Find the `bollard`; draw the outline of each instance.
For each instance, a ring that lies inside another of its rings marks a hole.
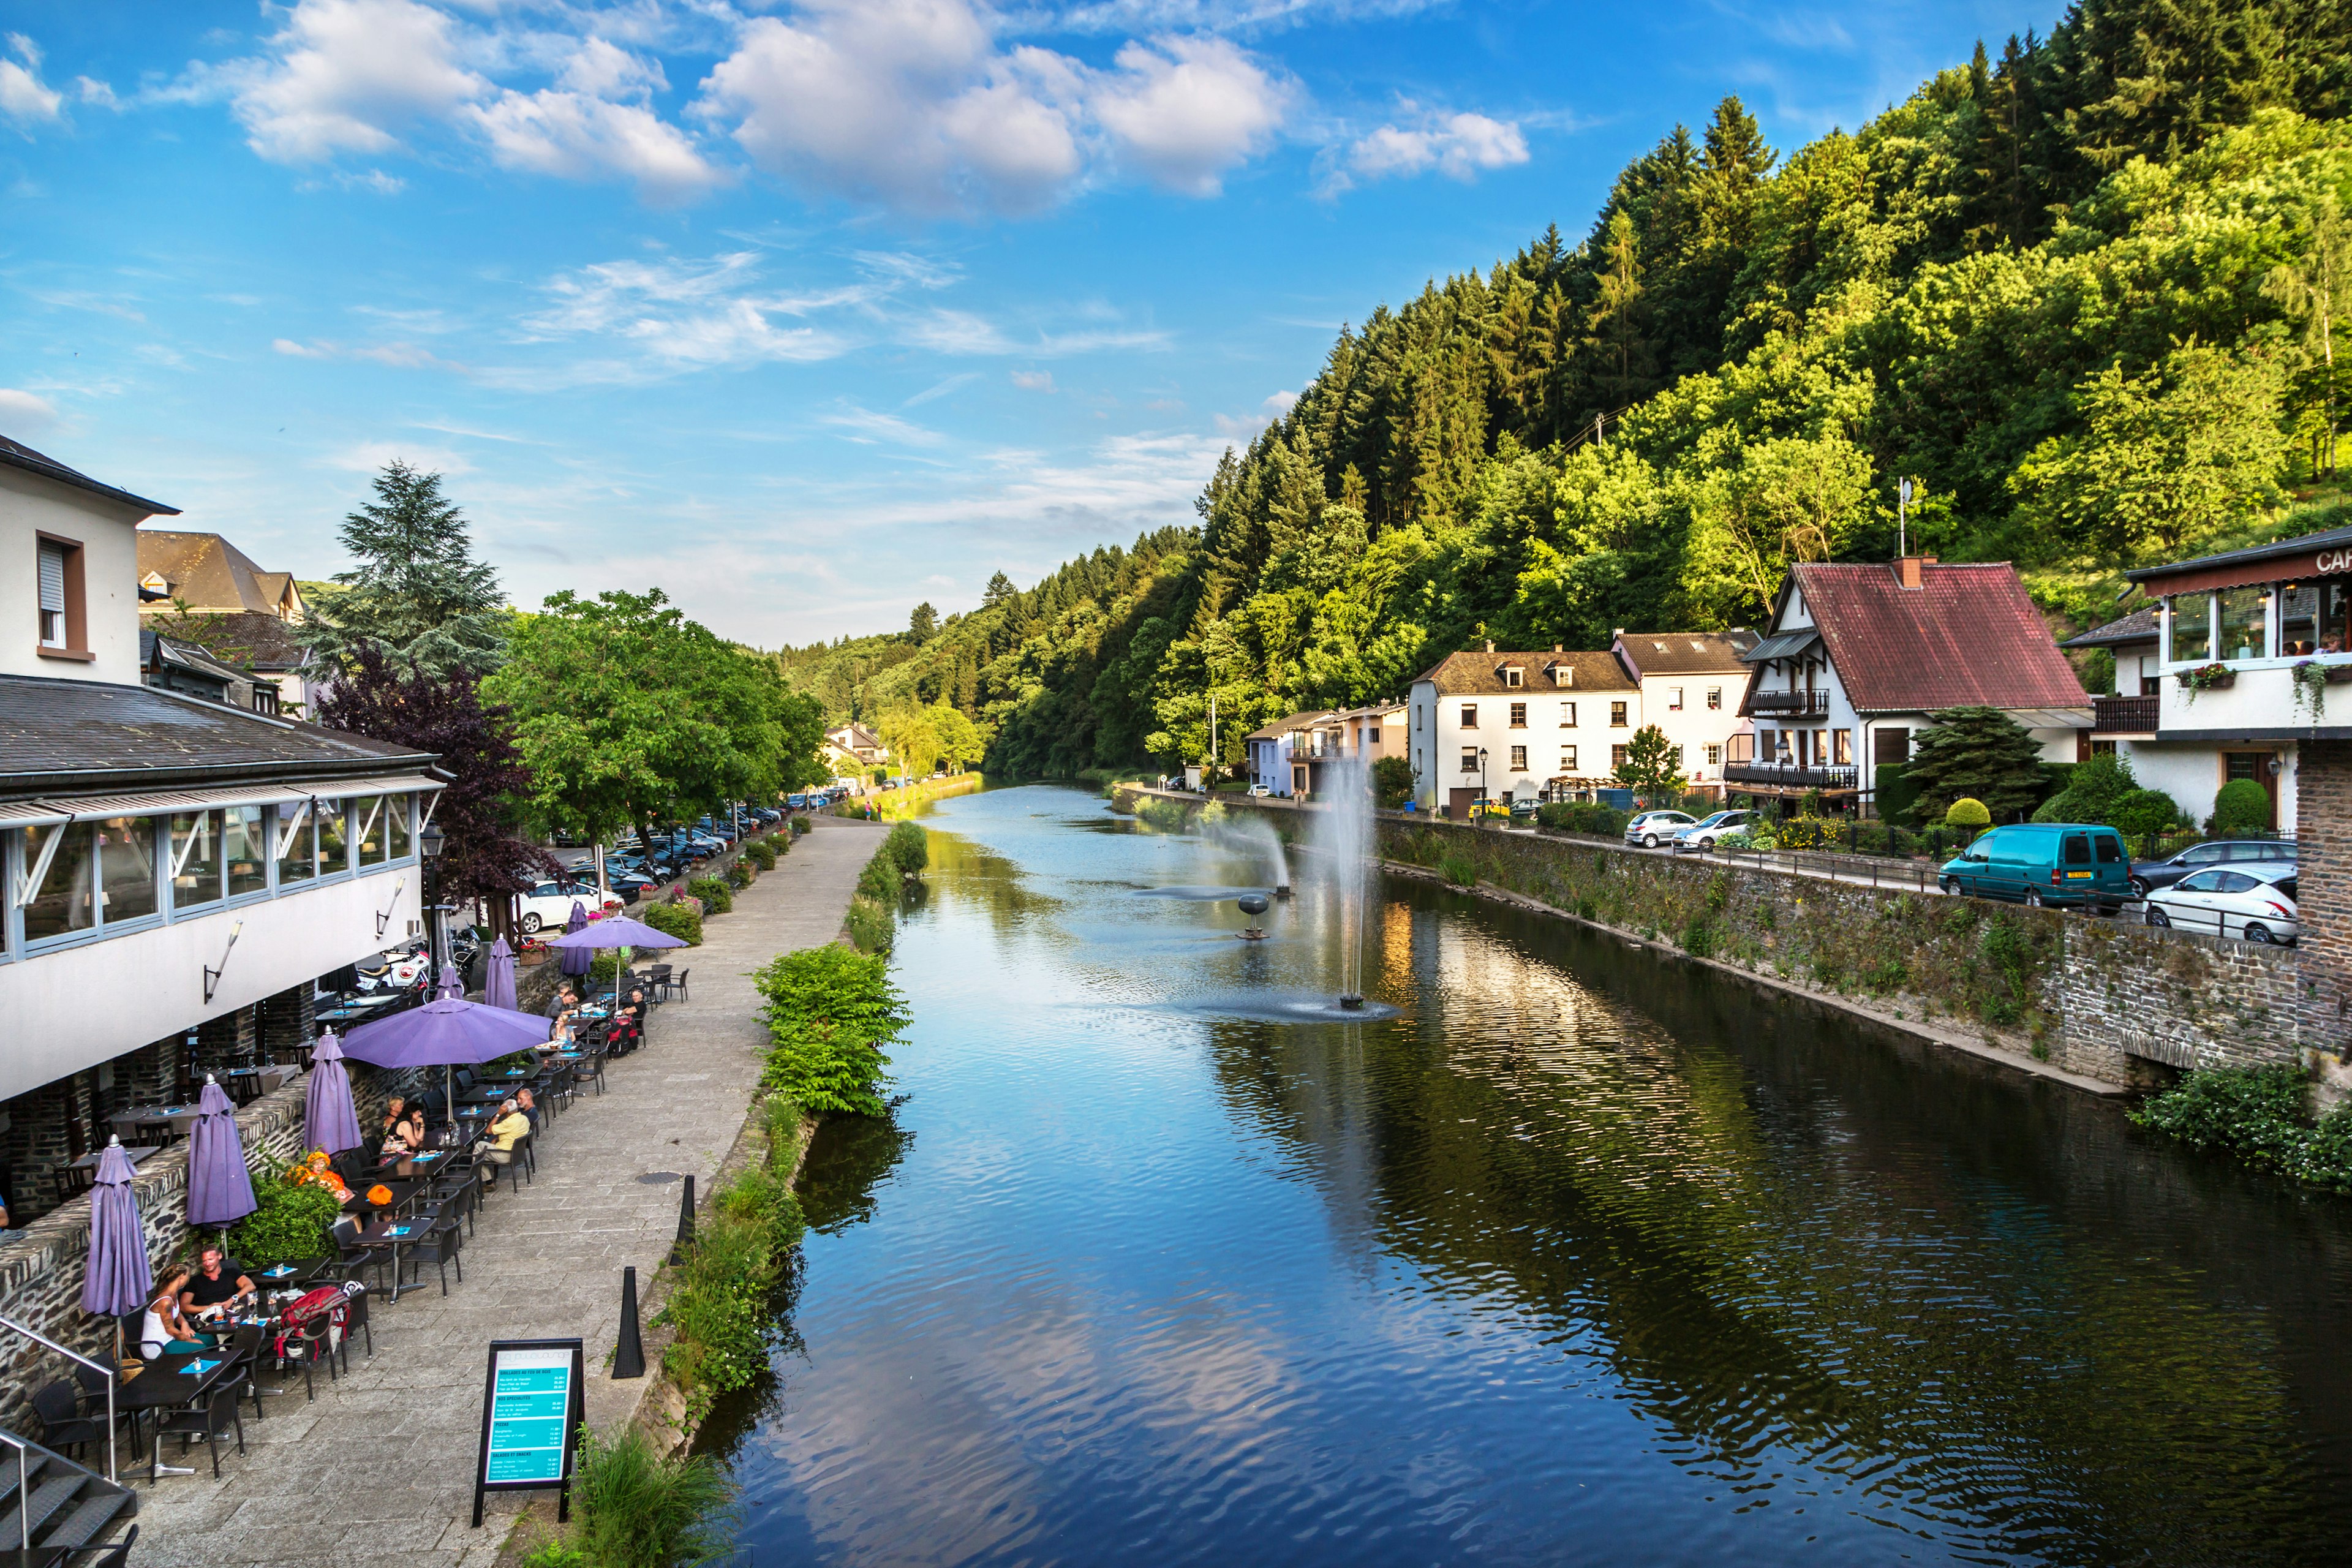
[[[686,1249],[693,1244],[695,1237],[695,1176],[689,1173],[684,1178],[679,1220],[675,1241],[669,1258],[670,1265],[675,1266],[681,1262]]]
[[[615,1380],[642,1378],[646,1371],[641,1338],[635,1270],[635,1266],[626,1266],[624,1271],[619,1331],[611,1377]]]

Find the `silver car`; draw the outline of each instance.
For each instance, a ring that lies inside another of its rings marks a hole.
[[[1687,814],[1672,810],[1649,810],[1635,814],[1629,821],[1623,834],[1624,843],[1648,848],[1654,848],[1671,840],[1682,830],[1693,826],[1696,820]]]

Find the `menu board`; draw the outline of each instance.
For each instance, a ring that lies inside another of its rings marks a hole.
[[[486,1491],[548,1488],[562,1489],[559,1519],[567,1517],[573,1445],[584,1413],[583,1342],[577,1339],[493,1342],[489,1347],[473,1524],[480,1525]]]

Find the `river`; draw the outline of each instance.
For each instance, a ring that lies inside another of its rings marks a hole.
[[[703,1438],[743,1486],[740,1540],[754,1563],[1990,1563],[2237,1564],[2352,1561],[2351,1204],[2305,1196],[2137,1131],[2113,1104],[1880,1033],[1572,927],[1396,879],[1375,883],[1366,990],[1397,1013],[1364,1023],[1277,1022],[1284,1001],[1335,990],[1334,926],[1310,858],[1254,944],[1234,905],[1154,891],[1268,879],[1228,848],[1143,827],[1076,790],[1026,786],[949,800],[933,813],[927,891],[902,921],[895,970],[913,1008],[892,1124],[835,1124],[813,1149],[804,1188],[812,1226],[768,1384],[719,1414]]]

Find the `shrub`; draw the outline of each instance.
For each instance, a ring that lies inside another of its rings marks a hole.
[[[1465,887],[1474,886],[1478,879],[1475,864],[1465,858],[1448,853],[1439,857],[1436,868],[1441,877],[1449,884]]]
[[[731,911],[732,894],[726,882],[717,876],[696,876],[687,882],[687,891],[700,901],[706,914],[723,914]]]
[[[2180,820],[2181,815],[2179,805],[2168,793],[2155,789],[2136,789],[2120,797],[2105,821],[2124,834],[2135,838],[2165,832]]]
[[[1555,830],[1613,837],[1622,837],[1630,814],[1597,802],[1566,802],[1539,805],[1536,816],[1539,826]]]
[[[1921,787],[1909,777],[1907,770],[1904,765],[1889,763],[1875,766],[1874,776],[1876,807],[1882,819],[1908,826],[1916,825],[1914,810]]]
[[[778,851],[775,842],[764,837],[748,841],[743,854],[763,871],[773,869],[778,858]]]
[[[1383,809],[1399,809],[1413,795],[1414,781],[1412,766],[1402,756],[1380,757],[1372,765],[1370,780],[1377,806]]]
[[[1801,815],[1780,823],[1776,835],[1780,847],[1785,849],[1817,849],[1829,847],[1842,826],[1817,816]]]
[[[275,1171],[254,1184],[257,1208],[228,1231],[228,1248],[247,1268],[266,1268],[278,1263],[331,1256],[331,1227],[341,1215],[341,1205],[330,1187],[310,1184],[296,1185],[284,1179],[291,1165]]]
[[[731,890],[740,890],[751,885],[757,878],[757,865],[747,858],[740,858],[727,869],[724,879]]]
[[[637,917],[645,925],[686,941],[689,945],[700,945],[703,939],[703,924],[699,904],[682,901],[650,903],[639,910]]]
[[[1982,828],[1990,826],[1990,814],[1983,803],[1971,797],[1964,796],[1954,801],[1945,814],[1944,820],[1948,826]]]
[[[795,837],[809,833],[812,829],[810,823],[806,817],[796,816],[791,819],[791,832]]]
[[[1138,803],[1135,814],[1140,822],[1156,829],[1166,832],[1181,832],[1187,824],[1188,813],[1184,804],[1154,796],[1142,799]]]
[[[1703,918],[1694,918],[1685,926],[1681,935],[1680,945],[1689,955],[1699,958],[1712,957],[1717,950],[1717,934],[1711,923]]]
[[[2269,831],[2272,820],[2271,799],[2262,784],[2252,779],[2233,779],[2225,784],[2216,795],[2213,813],[2207,824],[2207,832],[2216,837],[2242,837]]]
[[[895,862],[889,855],[887,845],[871,857],[861,871],[856,889],[856,894],[887,906],[894,904],[901,893],[903,879]]]
[[[546,1568],[677,1568],[677,1564],[709,1562],[725,1551],[736,1490],[727,1473],[709,1456],[691,1454],[664,1458],[640,1427],[630,1426],[608,1440],[582,1430],[572,1494],[580,1514],[570,1546],[550,1542],[530,1563]]]
[[[881,1115],[887,1109],[878,1090],[887,1082],[886,1047],[895,1042],[906,1023],[903,997],[889,982],[884,958],[829,944],[781,955],[752,975],[765,1002],[764,1015],[772,1039],[762,1086],[810,1111]]]
[[[2189,1073],[2174,1088],[2147,1100],[2132,1117],[2142,1125],[2200,1147],[2227,1152],[2298,1180],[2340,1192],[2352,1192],[2352,1108],[2341,1108],[2315,1124],[2305,1118],[2304,1077],[2298,1068],[2283,1067],[2268,1068],[2207,1068]]]
[[[861,893],[854,894],[845,919],[845,924],[853,944],[862,953],[887,955],[894,947],[896,923],[890,907]]]
[[[900,821],[893,826],[884,842],[884,848],[895,862],[902,875],[918,875],[928,866],[928,834],[913,821]]]

